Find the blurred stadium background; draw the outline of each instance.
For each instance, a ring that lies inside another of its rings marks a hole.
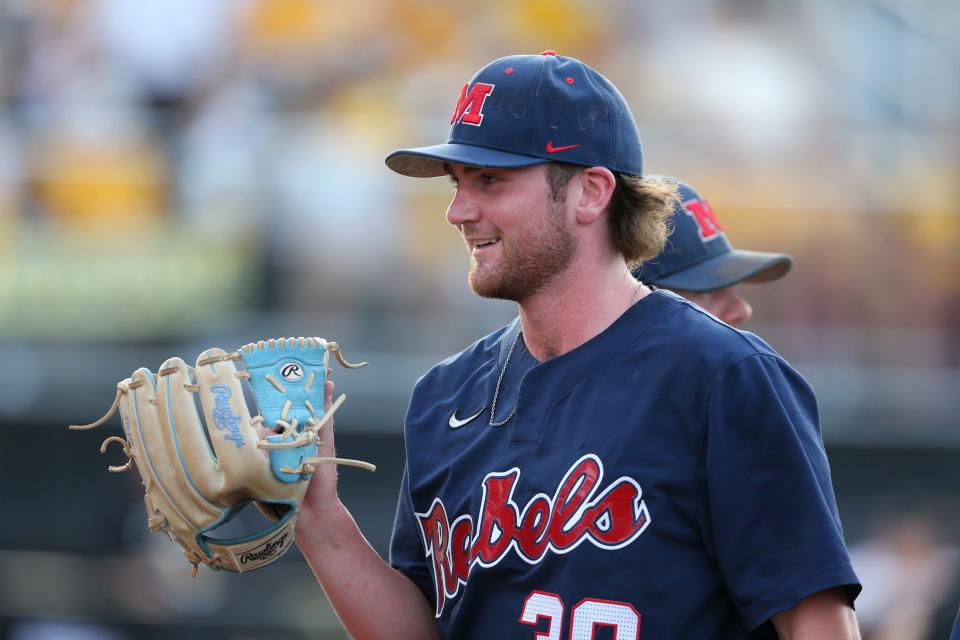
[[[749,291],[756,313],[750,328],[766,338],[810,380],[818,394],[845,531],[865,587],[857,610],[866,638],[945,638],[960,600],[960,425],[960,4],[949,0],[694,0],[674,3],[625,0],[467,0],[449,3],[389,0],[4,0],[0,2],[0,586],[0,637],[15,639],[231,638],[342,638],[330,609],[297,550],[250,577],[203,571],[193,580],[175,545],[146,531],[139,481],[134,475],[111,475],[96,446],[120,424],[92,433],[68,433],[65,424],[95,420],[108,408],[118,379],[177,354],[191,361],[206,346],[233,348],[265,336],[318,335],[340,341],[350,359],[371,361],[369,370],[334,374],[350,398],[338,415],[340,451],[379,464],[376,475],[344,469],[341,490],[373,544],[385,554],[402,460],[401,424],[411,385],[431,364],[512,317],[512,305],[475,300],[465,286],[466,259],[457,234],[442,218],[451,191],[445,180],[406,180],[385,169],[381,158],[394,148],[441,140],[460,85],[492,57],[551,49],[583,59],[612,79],[626,94],[641,127],[650,172],[680,175],[709,198],[737,247],[792,252],[798,263],[788,279]]]

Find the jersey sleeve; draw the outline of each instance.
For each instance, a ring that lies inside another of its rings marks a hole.
[[[406,466],[402,478],[394,525],[390,544],[389,559],[390,564],[413,581],[423,593],[432,606],[434,595],[433,581],[427,563],[419,528],[409,492],[408,472]]]
[[[781,358],[768,354],[753,354],[725,370],[709,395],[704,465],[708,517],[704,527],[707,546],[715,557],[734,603],[750,628],[757,629],[777,613],[791,608],[805,597],[831,587],[846,586],[852,600],[861,591],[845,546],[821,434],[815,396],[806,381]]]

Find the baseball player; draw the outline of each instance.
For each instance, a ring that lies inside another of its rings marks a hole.
[[[650,285],[668,289],[690,300],[728,324],[736,327],[752,318],[752,307],[740,294],[736,285],[743,282],[754,283],[773,281],[784,276],[793,267],[790,255],[733,249],[729,241],[725,230],[708,202],[689,185],[672,178],[667,179],[677,184],[680,198],[674,209],[671,221],[672,230],[663,253],[655,259],[645,262],[634,272],[637,278]]]
[[[318,469],[304,498],[297,542],[347,630],[355,638],[593,639],[778,637],[847,639],[859,637],[851,602],[860,589],[845,549],[812,391],[799,374],[757,337],[732,328],[667,290],[652,291],[633,278],[628,263],[660,254],[676,194],[676,185],[643,176],[641,146],[636,124],[621,94],[608,80],[579,60],[547,53],[495,59],[463,86],[456,100],[447,144],[392,152],[385,163],[400,174],[419,177],[448,176],[455,191],[446,218],[461,231],[469,253],[469,286],[480,296],[514,300],[520,312],[515,320],[434,367],[416,383],[405,420],[406,467],[400,491],[389,564],[370,548],[337,496],[335,471]],[[321,456],[334,454],[328,433]]]

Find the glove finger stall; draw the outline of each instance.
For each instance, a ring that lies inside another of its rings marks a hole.
[[[200,392],[191,377],[192,371],[181,358],[171,358],[162,365],[157,376],[157,395],[163,424],[169,425],[167,432],[167,446],[182,467],[187,480],[193,490],[207,501],[215,504],[222,509],[231,503],[223,498],[225,482],[217,459],[197,410],[193,395]]]
[[[143,480],[147,495],[155,513],[148,513],[148,519],[161,514],[169,532],[186,547],[194,541],[198,530],[222,518],[223,510],[203,497],[193,486],[184,472],[185,468],[174,446],[174,438],[163,419],[153,374],[146,369],[138,369],[132,376],[133,382],[142,381],[140,385],[130,389],[121,400],[120,409],[134,459]]]

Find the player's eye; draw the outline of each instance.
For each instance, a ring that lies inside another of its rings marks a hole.
[[[481,174],[480,178],[480,182],[485,185],[491,185],[499,181],[500,179],[499,177],[491,174]]]
[[[450,175],[447,176],[449,184],[455,189],[456,189],[458,185],[458,181],[454,176]]]

